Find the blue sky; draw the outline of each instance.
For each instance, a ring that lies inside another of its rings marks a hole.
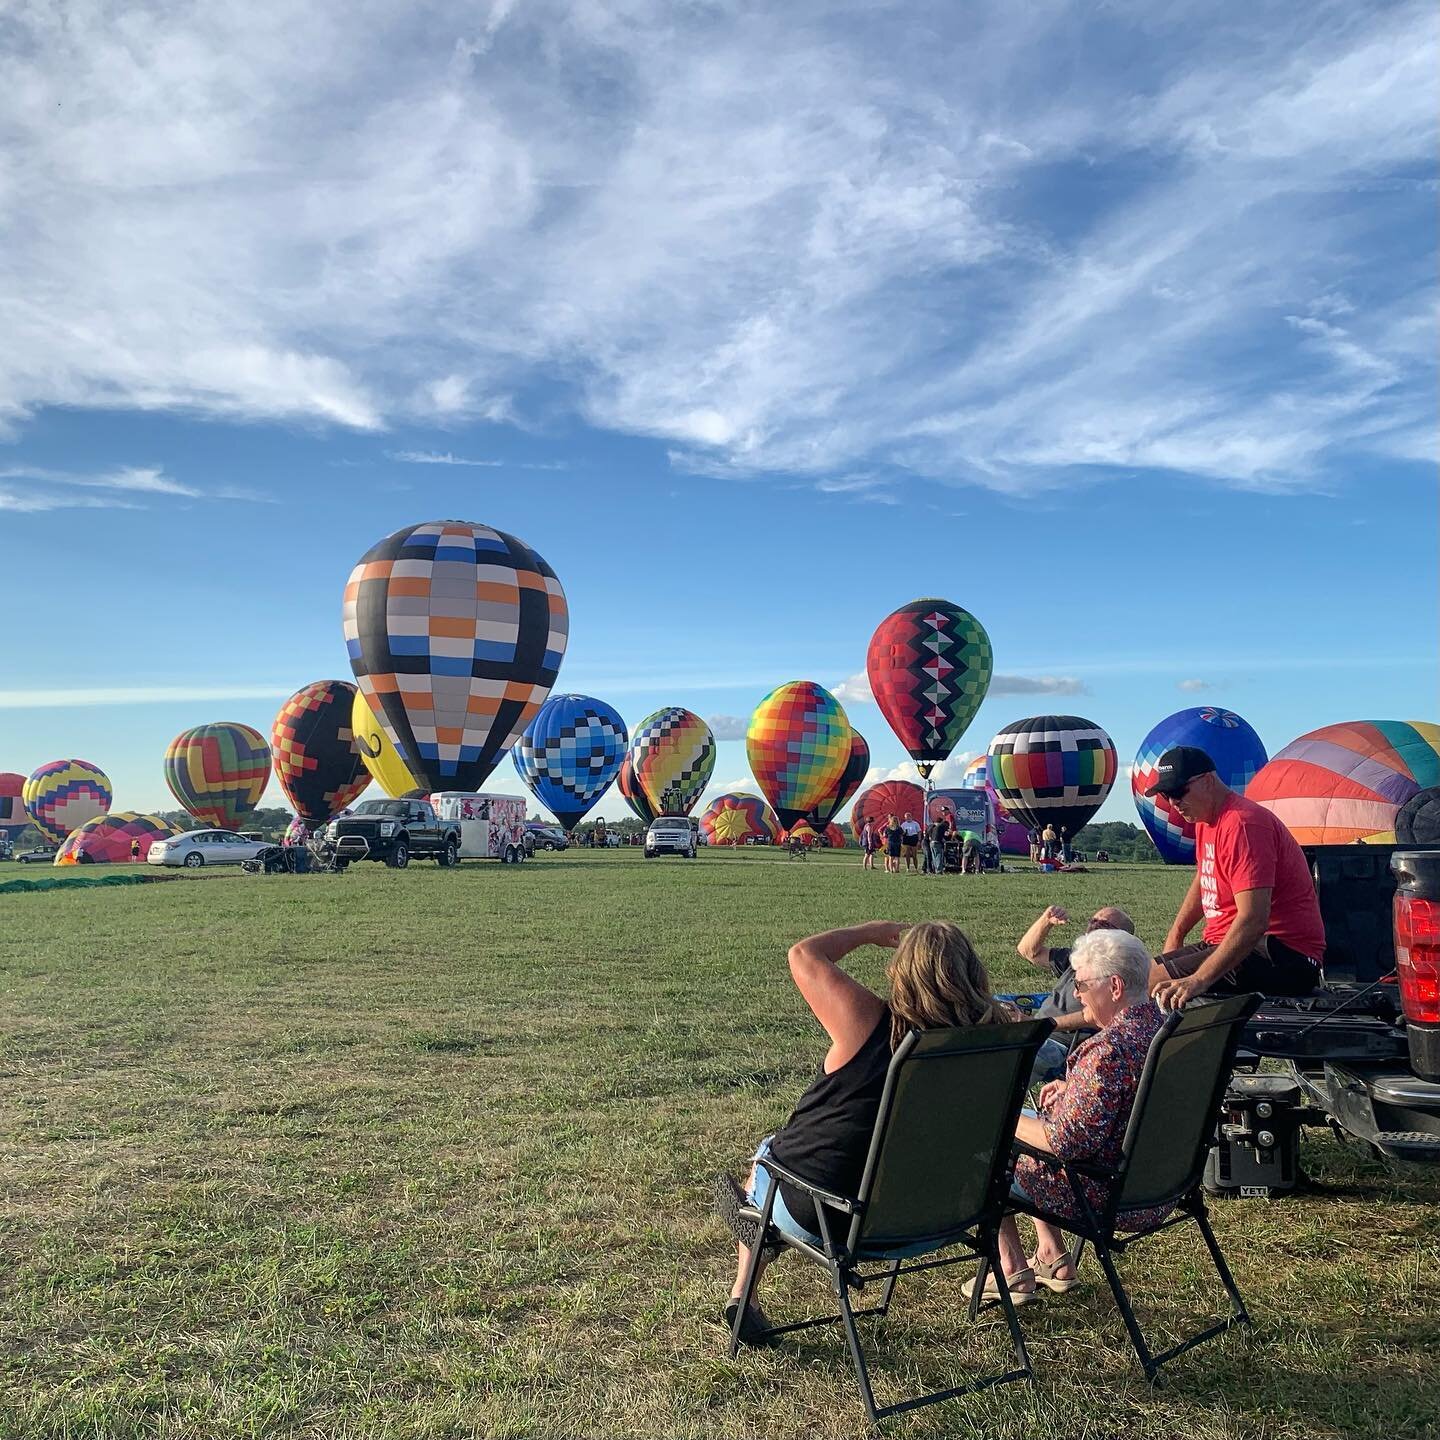
[[[426,518],[476,519],[523,536],[556,568],[571,600],[572,636],[559,685],[606,697],[632,722],[662,704],[688,704],[729,737],[767,689],[794,677],[836,685],[885,774],[904,758],[857,679],[871,629],[891,608],[924,593],[968,606],[992,634],[998,678],[963,744],[970,753],[1020,715],[1069,710],[1104,724],[1127,761],[1153,722],[1186,704],[1221,703],[1247,716],[1273,751],[1304,730],[1349,717],[1437,718],[1433,85],[1440,29],[1429,5],[825,5],[508,4],[414,7],[377,0],[356,18],[293,3],[19,7],[0,64],[0,123],[12,140],[0,195],[0,537],[12,599],[0,638],[0,770],[78,754],[104,766],[125,809],[169,805],[159,760],[178,729],[221,718],[267,727],[281,700],[303,682],[346,673],[340,593],[353,560],[389,530]],[[722,737],[716,786],[746,779],[743,742]],[[1123,785],[1102,815],[1134,819]]]

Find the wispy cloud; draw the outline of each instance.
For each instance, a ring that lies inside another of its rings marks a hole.
[[[1051,694],[1056,695],[1082,695],[1088,693],[1085,684],[1078,678],[1062,676],[1033,676],[994,674],[987,694],[999,696]]]
[[[1207,691],[1215,688],[1212,682],[1197,678],[1183,679],[1177,683],[1177,689],[1182,692],[1189,693],[1195,693]]]
[[[708,722],[715,739],[719,741],[745,740],[748,722],[745,717],[721,714],[709,717]]]
[[[256,684],[201,686],[150,686],[0,689],[0,710],[153,705],[207,701],[270,699],[283,700],[294,691],[294,684]]]
[[[387,458],[395,461],[412,464],[493,468],[500,467],[505,463],[495,459],[485,459],[461,457],[448,452],[408,451],[386,452]]]
[[[151,499],[271,501],[271,497],[232,487],[216,487],[203,490],[177,480],[158,467],[123,466],[113,470],[90,473],[64,472],[41,467],[14,465],[0,467],[0,481],[15,482],[8,486],[0,486],[0,509],[33,512],[72,508],[138,509]]]

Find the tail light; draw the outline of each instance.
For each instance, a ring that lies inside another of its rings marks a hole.
[[[1407,1019],[1422,1024],[1440,1025],[1440,902],[1397,892],[1394,902],[1394,929],[1396,964],[1402,1007]]]

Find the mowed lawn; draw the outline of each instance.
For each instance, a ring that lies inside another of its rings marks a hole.
[[[0,1436],[26,1437],[850,1436],[866,1428],[840,1333],[819,1329],[731,1362],[717,1318],[733,1271],[733,1245],[708,1208],[714,1171],[742,1168],[756,1141],[784,1117],[825,1047],[785,968],[787,943],[815,929],[872,918],[956,918],[975,938],[999,988],[1045,988],[1012,946],[1044,903],[1125,905],[1156,945],[1188,879],[1177,871],[1107,866],[1086,877],[1025,874],[942,880],[861,872],[852,851],[800,863],[764,851],[649,862],[627,851],[543,856],[523,867],[356,867],[344,877],[183,876],[140,887],[0,896],[0,1195]],[[1042,1383],[1008,1387],[890,1421],[891,1434],[1022,1437],[1421,1436],[1440,1426],[1440,1171],[1388,1169],[1313,1131],[1302,1158],[1318,1188],[1279,1202],[1217,1202],[1217,1227],[1258,1324],[1177,1361],[1165,1391],[1147,1389],[1092,1261],[1083,1287],[1020,1312]],[[966,1325],[957,1269],[906,1281],[876,1338],[876,1389],[939,1385],[1007,1358],[999,1319]],[[1193,1239],[1166,1237],[1126,1258],[1139,1309],[1161,1337],[1219,1302]],[[764,1302],[778,1319],[826,1305],[822,1275],[790,1258],[774,1269]],[[884,955],[858,954],[858,975],[879,987]]]

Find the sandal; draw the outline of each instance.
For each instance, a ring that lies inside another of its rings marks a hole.
[[[1028,1267],[1005,1276],[1012,1303],[1017,1306],[1027,1303],[1035,1297],[1035,1289],[1019,1290],[1015,1288],[1017,1282],[1036,1279],[1036,1272]],[[1000,1300],[1000,1292],[996,1281],[994,1267],[987,1269],[985,1285],[981,1295],[983,1303],[994,1303]],[[973,1295],[977,1277],[973,1277],[962,1285],[962,1293],[968,1301]]]
[[[773,1339],[768,1333],[771,1328],[771,1323],[758,1306],[752,1304],[747,1309],[738,1336],[739,1344],[747,1346],[761,1346],[773,1343]],[[735,1331],[735,1321],[741,1302],[739,1297],[732,1296],[726,1303],[723,1313],[725,1327],[734,1335]]]
[[[1054,1273],[1064,1265],[1077,1270],[1073,1257],[1068,1252],[1053,1262],[1032,1261],[1031,1265],[1038,1285],[1043,1285],[1054,1293],[1061,1294],[1065,1293],[1079,1283],[1077,1274],[1067,1278],[1059,1277]]]

